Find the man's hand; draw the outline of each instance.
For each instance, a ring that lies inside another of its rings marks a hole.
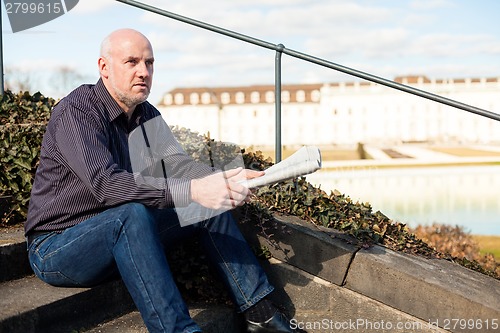
[[[238,182],[248,179],[259,177],[265,174],[263,171],[256,171],[248,169],[243,169],[242,167],[222,172],[221,172],[198,179],[191,180],[191,196],[192,200],[207,208],[219,210],[220,209],[231,209],[244,204],[251,193],[250,190]]]

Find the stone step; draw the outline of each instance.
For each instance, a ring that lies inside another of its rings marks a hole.
[[[329,333],[333,332],[358,333],[388,332],[395,333],[444,333],[448,331],[435,326],[429,325],[429,323],[378,301],[352,291],[346,288],[308,273],[287,263],[272,257],[264,266],[271,282],[276,288],[276,292],[272,296],[275,303],[283,306],[290,319],[290,323],[292,327],[304,329],[309,333]]]
[[[377,246],[366,249],[356,246],[354,242],[343,235],[330,229],[315,226],[293,217],[277,216],[266,232],[274,234],[271,240],[259,234],[259,227],[243,223],[242,229],[251,246],[258,248],[267,248],[273,257],[262,263],[276,291],[272,296],[277,304],[283,307],[294,323],[300,324],[311,333],[319,333],[336,331],[366,333],[374,331],[384,323],[394,325],[389,331],[394,333],[427,332],[475,332],[475,329],[448,328],[446,320],[458,319],[472,320],[483,325],[484,332],[494,332],[498,329],[500,314],[500,281],[472,271],[448,261],[427,259],[396,252]],[[133,324],[134,313],[121,317],[133,309],[128,293],[120,281],[89,289],[51,287],[30,276],[0,283],[0,333],[13,332],[69,332],[117,326],[143,329],[142,323]],[[0,250],[1,273],[5,266],[10,273],[16,271],[18,266],[26,266],[25,242],[21,239],[18,243],[3,246]],[[201,312],[209,314],[213,309],[209,306]],[[18,272],[3,276],[21,275],[26,273]],[[24,245],[24,250],[11,250]],[[214,325],[220,325],[219,320],[213,320]],[[397,324],[402,325],[400,329],[395,329]],[[114,318],[121,318],[104,324]]]
[[[0,232],[0,333],[36,333],[100,332],[147,333],[147,330],[126,289],[121,281],[115,281],[92,288],[69,288],[53,287],[43,282],[34,276],[27,258],[26,245],[23,228],[15,228]],[[235,333],[243,332],[241,319],[234,310],[227,306],[212,304],[196,305],[189,305],[191,315],[204,331],[208,333],[230,332]]]
[[[26,244],[24,236],[24,231],[22,227],[16,227],[0,231],[0,282],[16,279],[32,274],[32,271],[29,265]]]
[[[243,333],[245,328],[241,319],[232,308],[221,305],[190,305],[189,310],[191,316],[200,327],[204,333]],[[89,333],[148,333],[148,332],[138,311],[133,311],[129,313],[105,323],[100,324],[96,327],[84,332]]]
[[[93,288],[61,288],[51,287],[33,276],[23,278],[0,284],[0,333],[18,333],[44,332],[57,333],[61,332],[122,333],[148,333],[139,313],[135,308],[126,290],[121,282],[117,281]],[[190,314],[205,332],[210,333],[230,332],[235,333],[243,332],[241,319],[231,307],[214,304],[190,305]]]
[[[133,303],[126,289],[120,281],[115,281],[92,288],[63,288],[53,287],[43,282],[34,276],[28,276],[23,278],[0,283],[0,333],[12,333],[16,332],[23,333],[38,332],[42,333],[77,332],[85,328],[93,327],[102,322],[129,312],[133,309]]]
[[[147,331],[124,286],[119,281],[93,288],[58,288],[49,286],[33,276],[27,277],[0,283],[0,333],[20,332],[24,333],[37,332],[104,332],[142,333]],[[308,328],[308,332],[319,333],[332,331],[338,325],[346,325],[354,320],[362,319],[366,322],[378,324],[381,319],[394,321],[403,320],[408,323],[420,323],[424,328],[424,324],[418,319],[371,299],[355,293],[331,282],[297,268],[285,261],[273,258],[262,263],[277,291],[273,295],[275,303],[282,307],[292,320],[292,324]],[[210,305],[199,307],[190,307],[192,316],[205,332],[225,332],[236,333],[243,332],[239,318],[231,308]],[[15,233],[5,237],[0,257],[9,269],[11,276],[22,275],[29,267],[26,261],[26,246],[22,234]],[[297,259],[307,257],[295,256],[295,260],[287,258],[291,262],[303,266]],[[408,332],[427,331],[420,329],[402,331],[392,330],[392,332]],[[358,327],[351,332],[371,332]],[[341,270],[335,280],[341,281],[344,274]],[[374,318],[373,311],[380,316]],[[311,254],[310,258],[320,259]]]
[[[83,332],[90,333],[148,333],[143,321],[138,311],[133,311],[122,316],[118,317],[106,322],[98,324],[97,326],[91,329]]]

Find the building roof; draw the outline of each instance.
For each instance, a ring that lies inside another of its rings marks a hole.
[[[202,104],[235,104],[258,103],[266,103],[273,102],[275,89],[274,85],[250,85],[248,86],[220,87],[192,87],[176,88],[166,93],[165,97],[159,105],[169,105],[173,103],[166,102],[168,98],[174,99],[181,94],[183,103],[178,102],[173,104],[197,104],[205,97],[207,100]],[[314,101],[314,93],[319,91],[323,84],[288,84],[282,86],[282,93],[289,95],[288,102],[310,102]],[[302,92],[303,99],[298,98],[297,92]],[[193,103],[193,100],[198,101]]]
[[[275,89],[274,85],[250,85],[246,86],[204,87],[180,87],[167,92],[159,106],[180,105],[195,105],[199,103],[208,105],[235,104],[262,103],[269,103],[274,102],[274,93]],[[333,87],[340,87],[369,86],[377,84],[367,81],[357,81],[353,82],[318,83],[314,84],[282,84],[282,102],[299,103],[318,102],[320,89],[324,86]],[[396,76],[393,81],[407,85],[436,84],[451,84],[500,83],[500,77],[480,78],[433,79],[423,75]]]

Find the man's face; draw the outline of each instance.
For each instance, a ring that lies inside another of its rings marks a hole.
[[[149,95],[152,86],[153,68],[154,57],[150,43],[144,37],[137,35],[132,35],[124,38],[113,41],[113,46],[109,54],[103,58],[104,66],[100,68],[104,78],[108,81],[107,87],[110,93],[122,108],[126,111],[133,111],[137,105],[145,101]]]

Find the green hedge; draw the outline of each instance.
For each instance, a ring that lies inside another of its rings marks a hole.
[[[38,162],[41,142],[51,110],[55,103],[54,99],[45,97],[39,93],[31,95],[27,92],[15,94],[7,90],[2,97],[0,107],[0,197],[4,197],[2,201],[2,208],[0,218],[0,225],[20,223],[25,220],[27,213],[27,207],[32,183]]]

